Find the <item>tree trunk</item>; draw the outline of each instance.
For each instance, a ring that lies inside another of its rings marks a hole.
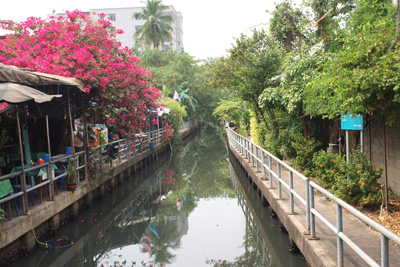
[[[322,122],[323,137],[323,147],[325,148],[329,146],[330,139],[329,126],[329,120],[327,119],[323,119]]]
[[[262,110],[261,109],[258,104],[258,100],[257,102],[256,99],[254,95],[253,94],[253,99],[254,103],[256,106],[257,110],[259,113],[265,124],[267,129],[270,130],[267,122]]]
[[[268,114],[273,124],[274,128],[276,132],[276,134],[280,135],[279,134],[279,130],[278,125],[277,123],[275,114],[273,109],[269,109],[268,112]]]
[[[304,136],[308,141],[311,137],[310,129],[308,124],[307,119],[308,116],[304,115],[301,107],[299,110],[299,116],[301,120],[303,127],[304,132]]]

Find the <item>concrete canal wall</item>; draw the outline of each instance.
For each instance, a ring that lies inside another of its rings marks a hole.
[[[121,159],[121,163],[112,168],[104,169],[102,173],[98,168],[90,172],[91,178],[87,181],[79,181],[76,191],[72,192],[59,190],[59,194],[54,196],[54,201],[45,201],[32,207],[28,215],[19,216],[9,221],[2,221],[3,228],[0,232],[0,266],[5,266],[19,257],[28,255],[30,250],[34,248],[36,244],[34,233],[31,228],[35,228],[36,237],[52,235],[69,218],[75,218],[81,208],[90,207],[94,198],[102,198],[105,194],[116,186],[122,184],[123,180],[135,174],[136,171],[140,170],[153,161],[158,159],[160,155],[169,151],[170,145],[157,144],[153,149],[149,149],[137,154],[132,158],[126,159]],[[182,139],[187,139],[201,127],[204,123],[197,123],[196,125],[182,129],[180,132]]]

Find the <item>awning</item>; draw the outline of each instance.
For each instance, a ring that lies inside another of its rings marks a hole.
[[[74,78],[66,77],[44,73],[36,72],[32,71],[34,70],[24,69],[11,65],[7,65],[0,63],[0,82],[9,82],[27,85],[58,85],[58,84],[66,86],[73,86],[78,88],[83,91],[84,85],[82,81],[78,79]]]
[[[30,87],[14,83],[0,83],[0,100],[5,102],[15,104],[29,101],[33,100],[37,103],[41,103],[48,102],[52,100],[56,97],[62,97],[62,95],[48,95],[42,92]]]

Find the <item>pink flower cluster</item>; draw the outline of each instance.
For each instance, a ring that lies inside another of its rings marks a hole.
[[[168,123],[164,125],[163,130],[163,141],[165,142],[170,141],[173,137],[173,130],[169,124]]]
[[[13,31],[13,34],[7,34],[5,39],[0,40],[0,63],[26,68],[45,73],[77,78],[83,81],[85,85],[85,92],[94,96],[93,101],[97,102],[95,110],[103,113],[109,118],[108,122],[116,125],[122,135],[130,137],[150,122],[145,119],[148,114],[148,110],[158,108],[156,102],[161,96],[160,91],[152,85],[151,72],[141,67],[139,59],[133,55],[128,47],[121,47],[121,43],[116,40],[117,34],[121,34],[122,30],[116,30],[108,19],[103,16],[96,20],[84,12],[76,10],[67,13],[66,17],[61,17],[48,21],[37,18],[31,17],[24,22],[17,23],[12,21],[0,20],[0,28]]]
[[[171,170],[165,169],[165,179],[167,184],[171,184],[173,181],[174,172]]]
[[[0,103],[0,110],[4,109],[4,108],[8,107],[8,104],[6,103]]]

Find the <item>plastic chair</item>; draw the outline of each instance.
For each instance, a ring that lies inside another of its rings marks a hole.
[[[13,188],[15,192],[20,192],[21,190],[21,185],[19,184],[17,185],[13,185]],[[35,206],[34,198],[33,193],[33,191],[30,191],[31,199],[33,207],[34,206]],[[28,189],[32,187],[30,184],[26,184],[26,189]],[[19,199],[19,203],[21,201],[20,197]]]
[[[64,191],[65,190],[65,186],[64,179],[65,176],[63,176],[63,178],[62,176],[60,180],[59,178],[57,182],[60,182],[61,183],[61,187]],[[68,172],[64,170],[55,170],[55,175],[58,176],[63,174]]]

